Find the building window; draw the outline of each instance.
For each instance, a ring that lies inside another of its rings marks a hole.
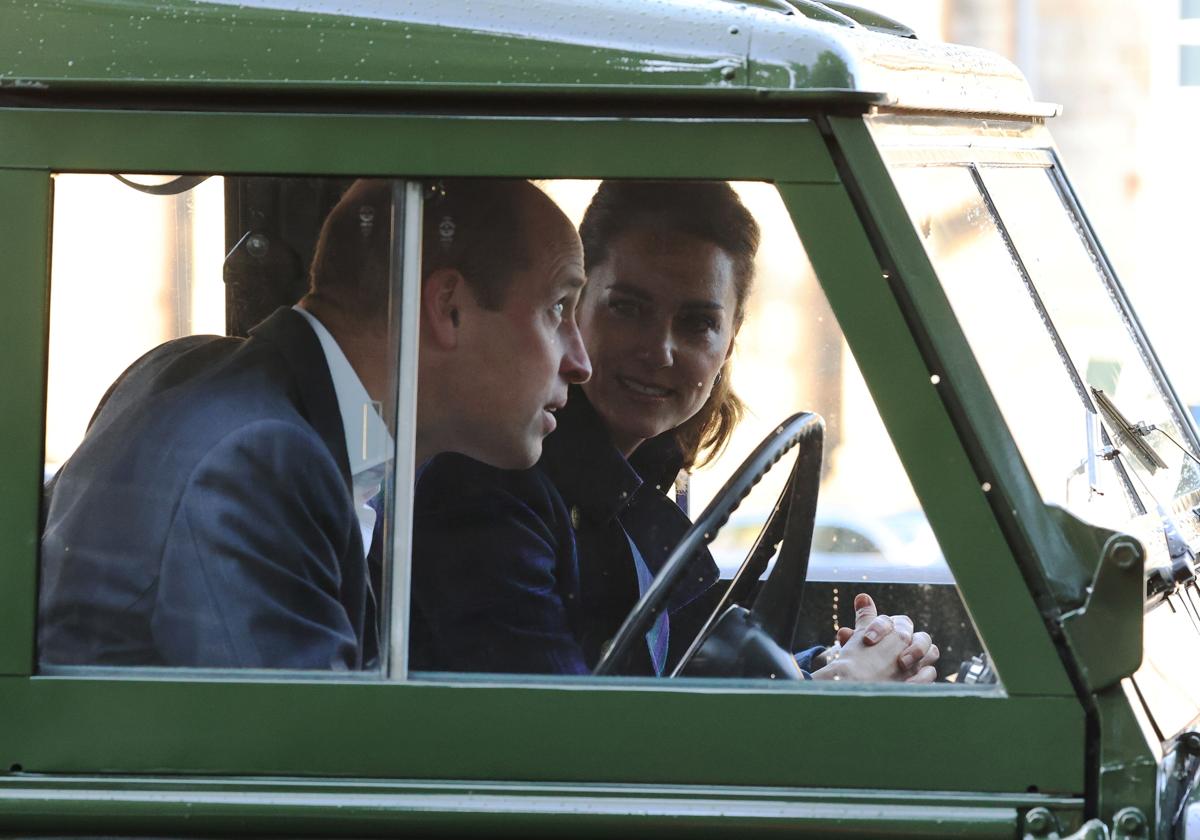
[[[1200,85],[1200,45],[1190,44],[1181,45],[1180,54],[1180,84],[1184,86],[1195,86]]]

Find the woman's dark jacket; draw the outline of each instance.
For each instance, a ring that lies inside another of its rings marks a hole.
[[[526,471],[501,471],[459,455],[441,455],[431,461],[418,479],[414,509],[410,667],[416,670],[587,674],[596,665],[603,645],[612,637],[639,596],[634,562],[626,534],[635,542],[651,571],[656,573],[691,522],[665,493],[679,472],[683,458],[670,433],[643,443],[627,461],[613,445],[602,422],[580,389],[575,386],[537,465]],[[685,610],[720,577],[707,551],[698,556],[671,600],[670,663],[679,658],[702,619],[700,602]],[[648,650],[640,645],[622,672],[652,674]]]

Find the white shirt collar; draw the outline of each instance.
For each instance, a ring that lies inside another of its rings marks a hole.
[[[334,338],[323,324],[304,308],[292,307],[307,320],[320,342],[332,380],[344,431],[347,456],[352,478],[387,463],[394,456],[394,443],[379,412],[379,405],[370,398],[357,375]]]

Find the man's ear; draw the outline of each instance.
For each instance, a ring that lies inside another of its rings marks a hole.
[[[466,281],[458,270],[451,268],[442,268],[434,271],[423,280],[421,294],[421,330],[437,347],[450,351],[456,347],[459,339],[460,303]]]

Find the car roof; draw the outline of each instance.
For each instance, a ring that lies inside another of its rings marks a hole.
[[[1023,75],[1007,60],[982,50],[916,40],[904,26],[841,3],[806,0],[520,0],[203,0],[164,0],[144,4],[121,0],[36,0],[0,9],[0,93],[36,98],[36,94],[104,92],[147,96],[268,92],[352,94],[381,97],[419,94],[522,95],[555,94],[585,101],[590,97],[676,97],[766,103],[814,100],[931,110],[1051,117],[1057,108],[1034,101]]]

